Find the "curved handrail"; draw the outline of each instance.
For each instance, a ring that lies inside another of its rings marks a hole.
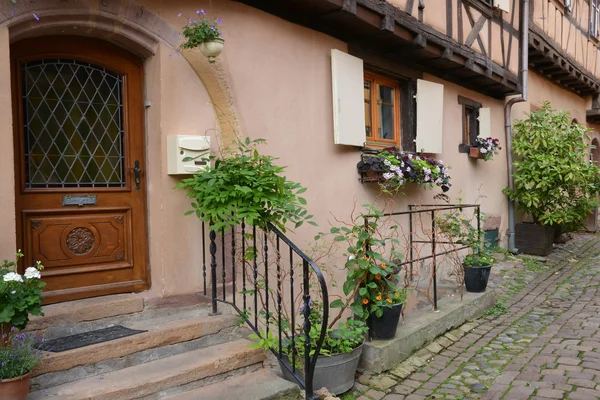
[[[307,347],[305,349],[305,389],[307,393],[307,398],[311,398],[314,389],[312,386],[314,373],[316,365],[327,331],[329,315],[328,290],[324,276],[321,270],[314,261],[301,250],[275,226],[269,222],[267,228],[280,238],[286,244],[299,256],[302,258],[304,270],[303,273],[304,283],[304,321],[305,343]],[[308,283],[308,275],[307,266],[310,266],[319,283],[323,300],[323,321],[319,338],[317,342],[313,357],[310,357],[310,342],[308,337],[311,327],[309,318],[310,312],[310,297]]]

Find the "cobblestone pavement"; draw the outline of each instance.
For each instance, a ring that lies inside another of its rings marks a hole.
[[[468,323],[438,339],[389,372],[375,376],[364,375],[360,377],[355,391],[345,399],[406,400],[433,399],[506,399],[510,400],[531,399],[600,399],[600,240],[599,236],[579,235],[551,255],[546,266],[527,261],[521,271],[515,270],[503,283],[501,289],[507,309],[499,306],[498,313],[505,311],[502,315],[485,317]]]

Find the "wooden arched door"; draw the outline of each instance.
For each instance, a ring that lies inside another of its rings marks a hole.
[[[39,260],[46,266],[41,277],[48,283],[44,295],[46,303],[110,294],[143,290],[149,287],[147,265],[146,188],[144,176],[145,156],[143,119],[143,64],[137,57],[110,43],[92,38],[59,36],[27,39],[11,45],[14,109],[17,233],[18,242],[25,255],[23,268]]]

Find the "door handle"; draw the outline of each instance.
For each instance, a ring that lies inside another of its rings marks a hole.
[[[134,163],[134,168],[132,168],[134,173],[135,190],[140,190],[140,186],[141,178],[140,178],[142,170],[140,166],[140,164],[139,160],[135,160]]]

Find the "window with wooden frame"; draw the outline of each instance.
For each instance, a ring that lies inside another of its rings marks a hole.
[[[400,125],[400,86],[398,81],[380,76],[369,72],[364,72],[364,93],[365,123],[366,145],[372,147],[379,147],[400,146],[400,138],[401,134]]]
[[[590,0],[590,35],[594,38],[598,38],[599,34],[600,22],[600,0]]]
[[[469,147],[474,144],[476,139],[479,135],[479,110],[483,107],[480,103],[461,96],[458,96],[458,103],[462,105],[462,145]]]

